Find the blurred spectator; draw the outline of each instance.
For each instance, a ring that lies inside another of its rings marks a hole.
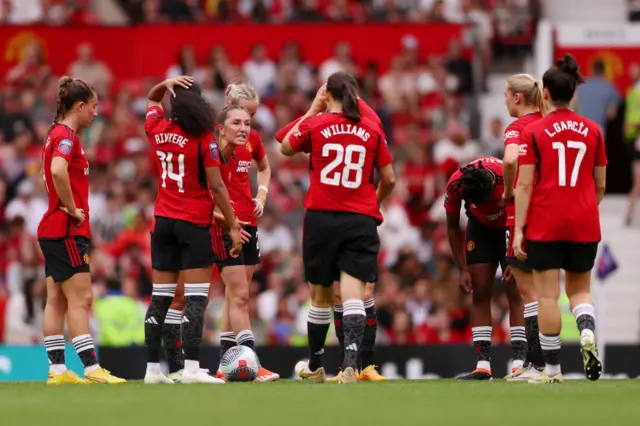
[[[167,79],[174,78],[183,75],[187,75],[193,77],[198,84],[202,84],[204,77],[204,70],[198,66],[194,47],[190,45],[186,45],[181,48],[178,58],[178,62],[170,67],[167,71],[166,76]]]
[[[586,83],[578,86],[576,93],[576,101],[580,114],[596,122],[601,128],[605,135],[608,121],[614,119],[618,111],[620,100],[620,96],[617,90],[613,84],[606,79],[606,67],[604,61],[599,59],[594,62],[592,71],[592,75],[588,78]]]
[[[109,88],[112,78],[111,72],[106,64],[95,59],[92,45],[88,43],[84,43],[78,46],[77,55],[77,60],[73,62],[69,69],[69,74],[71,77],[83,80],[95,89],[99,96],[106,96],[109,92]]]
[[[243,65],[244,74],[256,89],[261,97],[269,97],[273,95],[275,90],[276,76],[276,69],[275,64],[271,60],[267,58],[267,54],[265,46],[261,44],[253,45],[251,56]]]
[[[26,230],[28,234],[35,237],[37,233],[38,226],[44,214],[48,208],[48,203],[44,197],[34,194],[35,188],[33,183],[29,180],[25,179],[18,184],[16,192],[16,197],[7,204],[5,212],[6,221],[12,221],[15,219],[20,218],[25,221]]]
[[[320,65],[319,72],[319,79],[325,82],[331,74],[340,71],[346,72],[357,76],[357,68],[353,61],[352,57],[351,46],[347,41],[341,41],[334,46],[334,56],[326,60]]]
[[[490,121],[489,130],[489,134],[483,141],[483,151],[495,157],[502,158],[504,154],[504,131],[505,127],[501,117],[495,117]]]

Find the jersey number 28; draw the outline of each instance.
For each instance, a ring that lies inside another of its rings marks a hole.
[[[339,144],[330,143],[323,146],[322,157],[328,157],[335,153],[335,159],[328,164],[321,170],[320,181],[324,184],[335,186],[342,186],[346,188],[353,189],[359,188],[362,182],[363,167],[365,163],[366,155],[366,147],[359,145],[348,145],[346,148]],[[343,165],[342,172],[335,170],[341,165]]]
[[[587,149],[585,142],[571,141],[566,142],[566,148],[564,144],[560,142],[552,142],[552,148],[558,151],[558,184],[563,187],[567,185],[567,180],[566,149],[577,149],[578,150],[572,170],[569,184],[572,188],[576,186],[579,174],[580,167]]]
[[[156,153],[160,161],[162,169],[162,173],[161,177],[162,181],[162,187],[166,189],[166,179],[168,178],[176,182],[178,188],[178,192],[184,193],[184,187],[183,178],[185,174],[184,159],[184,154],[180,153],[177,157],[178,169],[178,173],[174,173],[173,156],[173,152],[166,153],[157,149]]]

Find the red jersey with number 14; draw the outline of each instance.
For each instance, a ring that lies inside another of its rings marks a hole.
[[[83,236],[90,239],[90,220],[88,199],[89,195],[89,164],[76,132],[67,126],[60,124],[55,124],[46,141],[42,153],[43,175],[48,193],[48,208],[39,225],[37,233],[37,238],[50,239],[57,239],[69,236]],[[52,159],[58,157],[65,159],[68,164],[68,172],[71,190],[76,208],[84,210],[85,221],[81,224],[61,210],[63,206],[54,187],[51,172]]]
[[[478,167],[479,163],[486,169],[491,171],[495,177],[495,187],[490,199],[485,203],[477,205],[468,202],[461,197],[462,189],[460,182],[462,175],[462,171],[458,170],[451,176],[447,184],[444,203],[445,210],[449,213],[454,214],[459,214],[462,206],[462,201],[465,201],[465,207],[468,213],[472,215],[487,227],[499,229],[506,227],[506,215],[505,204],[502,198],[504,190],[504,181],[502,171],[502,160],[497,158],[488,156],[479,159],[470,163]]]
[[[526,238],[533,241],[560,241],[594,243],[600,241],[601,235],[597,197],[593,173],[596,166],[605,166],[607,162],[604,140],[600,127],[594,122],[568,109],[559,109],[526,127],[524,132],[519,160],[520,165],[536,165],[538,172],[538,179],[533,189],[527,217]]]
[[[145,131],[156,155],[156,161],[160,175],[158,186],[158,195],[156,201],[154,215],[167,218],[182,220],[201,225],[210,225],[212,221],[213,203],[206,176],[205,168],[220,166],[219,149],[212,133],[202,137],[193,137],[184,133],[176,123],[165,119],[162,108],[155,106],[147,110],[145,122]]]
[[[388,149],[384,135],[378,125],[363,116],[360,122],[354,123],[340,113],[326,113],[303,120],[296,132],[289,137],[293,150],[310,153],[310,186],[305,198],[304,207],[311,210],[351,212],[371,216],[381,222],[383,218],[379,210],[374,179],[374,171],[392,163],[393,159]]]
[[[260,161],[264,158],[266,154],[262,140],[258,132],[252,129],[245,145],[236,147],[231,157],[227,163],[221,165],[221,170],[224,181],[228,189],[230,199],[234,202],[233,208],[237,218],[244,222],[248,222],[253,226],[257,226],[257,220],[253,213],[254,207],[252,190],[249,176],[249,172],[252,164],[252,160]]]
[[[504,133],[504,146],[506,150],[507,145],[516,144],[520,147],[521,143],[521,136],[525,128],[530,124],[543,117],[539,111],[534,113],[526,114],[520,117],[507,127]],[[515,209],[514,198],[510,198],[507,202],[506,208],[507,218],[507,226],[515,226]],[[518,173],[516,170],[516,175],[514,181],[514,188],[517,185]]]

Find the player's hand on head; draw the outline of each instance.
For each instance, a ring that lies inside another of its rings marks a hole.
[[[76,208],[73,212],[71,212],[65,207],[61,207],[61,210],[76,220],[80,223],[84,222],[85,218],[85,215],[83,209]]]
[[[166,80],[165,85],[170,94],[174,97],[176,96],[174,88],[177,86],[187,89],[192,85],[194,81],[193,77],[187,76],[180,76],[175,78]]]
[[[468,294],[472,292],[472,283],[471,274],[467,271],[466,270],[460,272],[459,281],[459,285],[461,289],[464,294]]]
[[[327,102],[326,93],[326,82],[318,90],[310,108],[309,111],[311,115],[316,115],[323,112],[326,108],[326,100]]]

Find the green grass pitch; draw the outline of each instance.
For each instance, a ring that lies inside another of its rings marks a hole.
[[[567,381],[562,385],[543,386],[520,383],[488,382],[462,383],[449,380],[407,381],[392,381],[384,383],[365,383],[349,386],[330,384],[319,385],[305,382],[287,380],[274,383],[242,383],[219,385],[166,385],[146,386],[138,381],[119,386],[75,386],[49,387],[42,383],[0,383],[0,426],[166,426],[234,425],[313,426],[318,425],[389,426],[436,425],[547,426],[597,425],[612,426],[640,425],[640,380]]]

